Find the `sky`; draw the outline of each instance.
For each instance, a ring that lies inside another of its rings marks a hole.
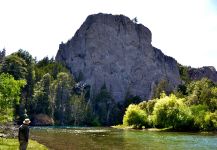
[[[5,47],[7,55],[8,55],[20,49],[26,50],[39,60],[46,56],[50,57],[55,57],[61,42],[66,42],[73,37],[74,34],[81,25],[90,14],[103,13],[107,13],[117,15],[122,14],[132,19],[137,17],[138,22],[149,28],[152,33],[152,45],[162,50],[163,53],[174,58],[183,65],[195,67],[210,66],[214,66],[217,70],[217,0],[0,0],[0,51]]]

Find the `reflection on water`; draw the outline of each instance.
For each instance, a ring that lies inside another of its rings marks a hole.
[[[201,150],[208,149],[212,150],[217,149],[217,134],[210,134],[188,133],[166,132],[143,131],[135,130],[125,130],[109,128],[85,127],[35,127],[31,129],[31,138],[36,140],[45,145],[50,149],[57,150],[82,150],[86,149],[91,150],[120,150],[168,150],[183,150],[187,149],[192,150]]]

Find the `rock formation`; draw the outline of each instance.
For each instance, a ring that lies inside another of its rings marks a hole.
[[[152,97],[154,87],[162,80],[168,81],[170,89],[174,89],[180,82],[180,76],[176,60],[163,54],[160,50],[151,45],[152,35],[149,29],[141,24],[138,24],[132,21],[126,16],[120,15],[103,14],[89,15],[86,20],[77,31],[72,39],[65,43],[60,44],[58,52],[56,56],[56,60],[63,63],[68,67],[75,78],[79,78],[91,87],[91,95],[93,96],[97,94],[102,86],[105,84],[107,88],[111,93],[113,97],[116,101],[123,101],[127,95],[138,96],[146,100]]]
[[[216,69],[212,66],[204,66],[206,67],[198,68],[189,68],[188,71],[189,76],[191,80],[199,80],[205,77],[209,78],[209,79],[215,83],[217,83],[217,73]]]

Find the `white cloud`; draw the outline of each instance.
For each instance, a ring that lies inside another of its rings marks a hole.
[[[217,68],[217,63],[214,58],[217,58],[217,45],[215,40],[217,39],[217,13],[213,6],[212,0],[208,1],[204,0],[175,0],[177,1],[171,0],[119,0],[81,0],[77,1],[69,0],[18,0],[9,0],[5,1],[0,1],[0,49],[4,47],[6,48],[8,54],[18,50],[20,48],[27,50],[34,56],[36,56],[40,59],[46,56],[55,56],[61,41],[65,42],[72,37],[75,32],[85,20],[88,15],[101,12],[116,14],[123,14],[131,18],[137,17],[139,22],[145,25],[152,31],[153,37],[152,44],[161,49],[164,53],[173,57],[181,63],[185,65],[190,65],[194,67],[200,67],[204,65],[213,65]]]

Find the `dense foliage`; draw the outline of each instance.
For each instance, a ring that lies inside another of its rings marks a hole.
[[[1,116],[0,120],[9,116],[11,122],[13,120],[20,124],[25,117],[30,117],[34,125],[76,125],[74,126],[83,125],[109,125],[119,123],[120,118],[122,118],[118,104],[116,104],[110,93],[107,91],[106,86],[102,87],[101,91],[94,96],[90,98],[90,87],[81,82],[83,77],[82,73],[75,79],[70,73],[68,69],[61,64],[57,62],[52,58],[50,59],[46,57],[39,61],[33,58],[30,53],[21,49],[11,55],[5,56],[5,49],[0,54],[0,74],[3,79],[1,79],[1,86],[7,88],[7,91],[0,87]],[[4,106],[6,105],[5,101],[10,101],[10,105]],[[13,105],[11,105],[13,100]],[[3,113],[8,115],[3,115]]]
[[[13,76],[8,74],[3,73],[1,74],[0,75],[0,112],[0,122],[3,122],[12,121],[15,114],[14,113],[14,108],[19,104],[20,96],[20,92],[22,87],[26,84],[25,80],[15,80]]]
[[[217,130],[217,85],[205,78],[201,79],[203,80],[188,82],[190,83],[183,85],[186,89],[183,94],[182,91],[177,91],[172,94],[168,96],[162,94],[160,98],[155,99],[147,101],[144,101],[137,105],[134,105],[133,107],[144,111],[148,116],[146,116],[142,119],[133,122],[131,121],[138,117],[138,113],[134,112],[129,115],[130,111],[132,108],[131,104],[127,109],[124,116],[123,121],[125,125],[129,125],[138,126],[138,124],[143,124],[143,119],[147,120],[149,126],[145,127],[169,128],[176,130],[184,131],[189,130]],[[129,121],[131,123],[125,123]]]

